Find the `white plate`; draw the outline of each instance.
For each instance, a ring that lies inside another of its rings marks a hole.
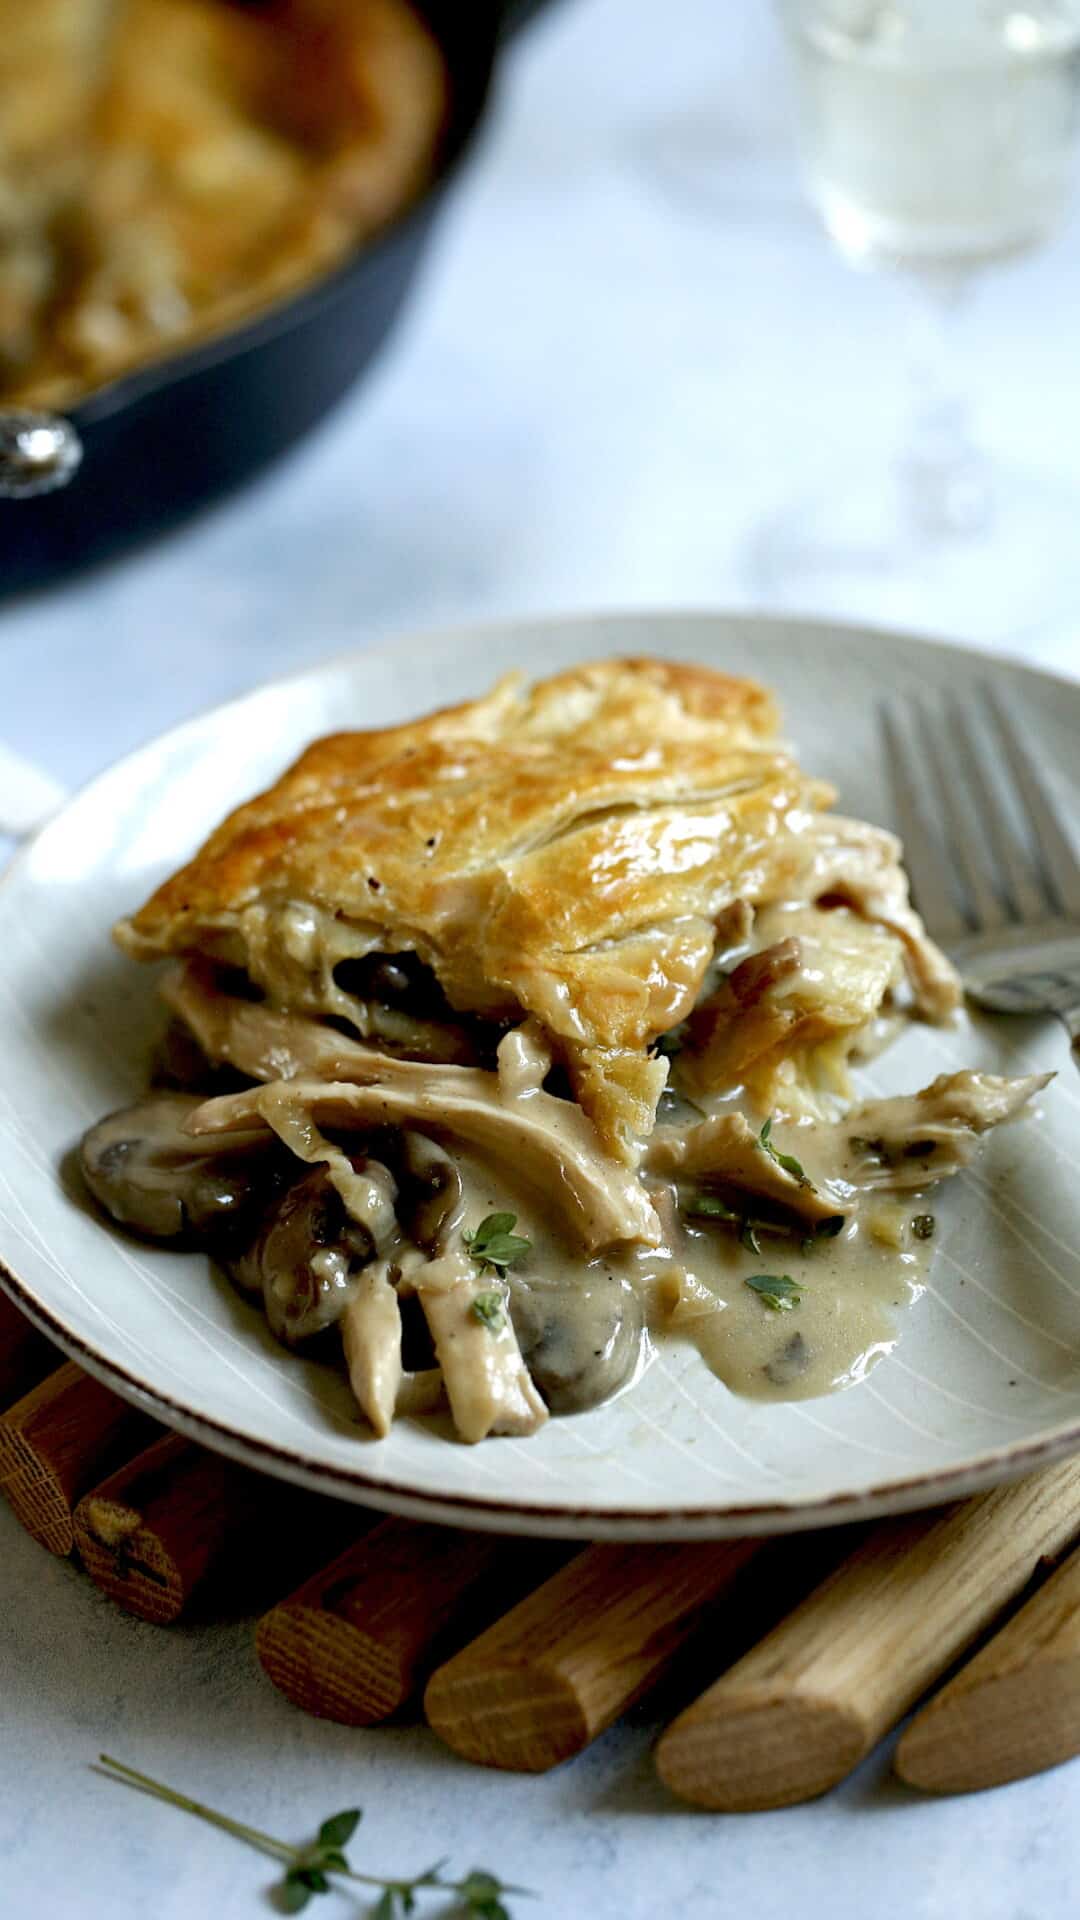
[[[259,1313],[212,1277],[205,1258],[141,1248],[114,1235],[80,1203],[64,1164],[85,1125],[143,1090],[147,1037],[155,1017],[151,977],[112,949],[108,927],[186,856],[227,809],[273,778],[309,738],[347,725],[385,725],[480,690],[511,665],[542,674],[591,655],[658,653],[753,673],[777,688],[805,764],[837,782],[845,810],[886,821],[890,812],[877,743],[875,702],[885,686],[965,696],[984,678],[1001,686],[1048,757],[1069,767],[1080,735],[1080,687],[951,648],[870,632],[742,617],[669,615],[520,624],[401,643],[283,681],[178,729],[113,768],[71,803],[15,862],[0,892],[0,1257],[11,1293],[87,1369],[179,1430],[279,1475],[401,1513],[523,1532],[658,1539],[786,1529],[932,1503],[1024,1471],[1080,1446],[1080,1089],[1055,1024],[980,1020],[946,1032],[917,1027],[872,1067],[869,1083],[889,1093],[965,1064],[1009,1072],[1061,1068],[1036,1117],[991,1137],[974,1168],[942,1191],[931,1291],[905,1319],[900,1347],[863,1384],[827,1399],[780,1406],[734,1398],[688,1349],[666,1347],[633,1391],[586,1416],[554,1420],[530,1440],[457,1444],[444,1421],[402,1421],[382,1443],[367,1437],[334,1370],[289,1357],[272,1340]]]

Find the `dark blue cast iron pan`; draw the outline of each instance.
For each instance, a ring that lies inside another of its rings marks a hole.
[[[415,0],[442,45],[449,72],[450,104],[436,175],[425,194],[403,217],[329,276],[236,329],[112,383],[67,414],[83,456],[63,485],[27,498],[0,499],[0,595],[42,584],[145,538],[241,482],[288,447],[325,414],[370,363],[394,322],[412,283],[449,182],[472,141],[486,106],[496,54],[503,37],[537,10],[538,0]],[[0,464],[5,452],[0,424]]]

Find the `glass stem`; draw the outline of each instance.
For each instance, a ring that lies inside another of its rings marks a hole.
[[[914,401],[907,441],[896,466],[902,513],[910,531],[924,544],[975,536],[986,528],[992,516],[993,502],[990,468],[972,437],[969,403],[958,376],[957,322],[969,303],[971,284],[968,274],[919,275],[912,302],[909,354]]]

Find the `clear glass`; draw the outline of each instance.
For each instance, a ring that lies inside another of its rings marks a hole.
[[[888,610],[928,621],[945,617],[979,635],[1049,618],[1048,599],[1073,548],[1080,497],[1041,478],[991,471],[979,447],[960,380],[955,337],[973,281],[983,270],[1043,245],[1061,222],[1073,183],[1080,80],[1080,0],[780,0],[792,50],[806,186],[832,242],[852,267],[889,270],[904,277],[914,297],[911,354],[915,402],[909,438],[887,475],[842,477],[762,530],[754,546],[757,584],[777,597],[874,608],[891,578],[898,590]]]

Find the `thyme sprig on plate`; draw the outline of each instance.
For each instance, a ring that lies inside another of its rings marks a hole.
[[[800,1162],[792,1155],[780,1151],[772,1144],[771,1135],[773,1122],[771,1115],[764,1123],[758,1136],[758,1144],[779,1167],[797,1180],[799,1184],[815,1192],[816,1190]]]
[[[343,1850],[354,1834],[362,1816],[360,1808],[348,1808],[324,1820],[314,1843],[298,1848],[228,1816],[103,1753],[98,1762],[108,1776],[186,1812],[226,1832],[280,1863],[286,1870],[276,1889],[278,1910],[290,1914],[301,1913],[314,1895],[330,1891],[334,1876],[380,1891],[370,1920],[397,1920],[416,1911],[418,1895],[424,1892],[454,1896],[471,1920],[511,1920],[502,1896],[512,1894],[529,1896],[529,1889],[504,1883],[484,1868],[473,1868],[459,1881],[443,1877],[444,1859],[414,1877],[398,1880],[357,1872],[351,1868]]]
[[[502,1294],[498,1289],[492,1288],[477,1293],[472,1299],[471,1308],[472,1315],[493,1333],[501,1331],[506,1321],[505,1302]]]
[[[746,1277],[745,1284],[758,1295],[764,1305],[772,1311],[792,1311],[800,1304],[803,1290],[802,1283],[794,1280],[789,1275],[768,1275],[760,1274]]]
[[[501,1273],[531,1252],[532,1243],[528,1239],[513,1232],[518,1217],[512,1212],[496,1212],[486,1216],[472,1233],[463,1232],[461,1241],[482,1272],[486,1267]]]
[[[760,1257],[763,1250],[758,1236],[762,1232],[788,1238],[799,1237],[802,1253],[807,1256],[814,1252],[822,1239],[835,1237],[844,1229],[847,1217],[839,1213],[814,1223],[810,1232],[803,1232],[800,1222],[767,1219],[739,1213],[719,1196],[709,1191],[698,1190],[681,1194],[681,1206],[689,1219],[712,1219],[737,1227],[740,1244],[748,1251]]]

